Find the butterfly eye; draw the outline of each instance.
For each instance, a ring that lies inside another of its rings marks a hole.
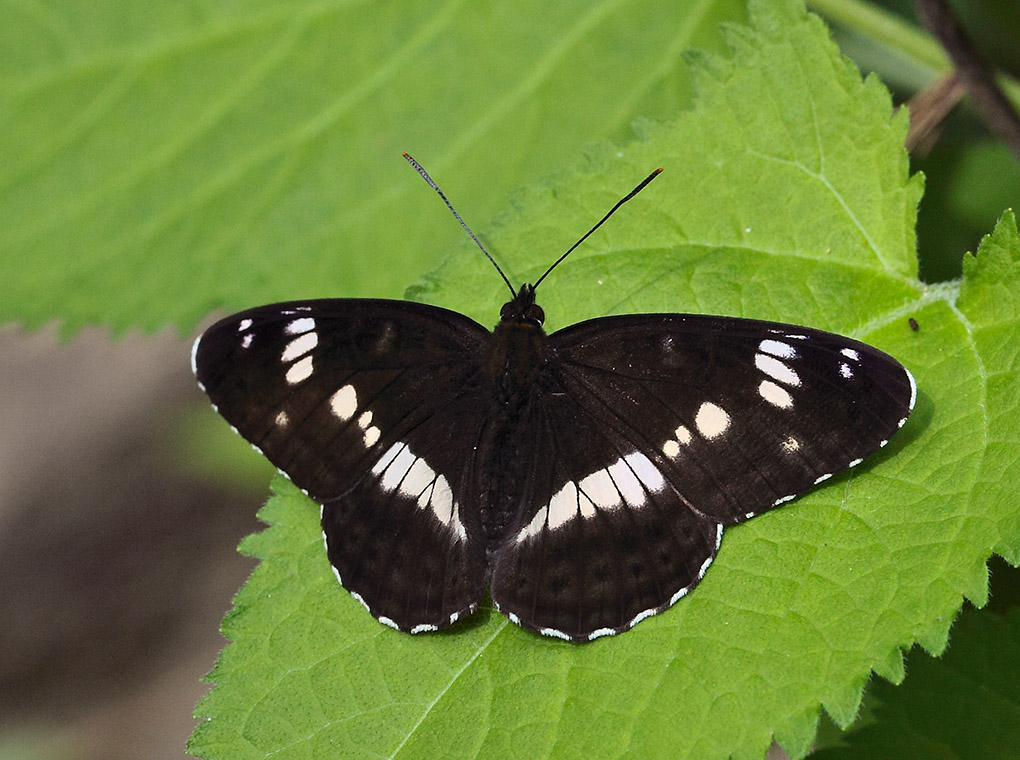
[[[536,303],[528,301],[533,297],[533,290],[523,290],[513,300],[504,304],[500,312],[500,320],[504,322],[523,323],[529,323],[540,326],[545,322],[544,310]]]

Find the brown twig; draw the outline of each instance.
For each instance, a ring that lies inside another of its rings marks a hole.
[[[938,135],[940,127],[945,118],[965,94],[966,90],[958,75],[954,72],[939,78],[932,84],[912,97],[906,104],[910,115],[910,125],[905,144],[909,152],[924,155],[928,153]]]
[[[977,51],[949,4],[944,0],[915,0],[915,7],[919,20],[939,41],[956,66],[958,75],[973,99],[976,108],[991,130],[1020,158],[1020,117],[995,80],[993,72]]]

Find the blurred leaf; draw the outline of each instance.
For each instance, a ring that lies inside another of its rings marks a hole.
[[[222,419],[209,413],[209,404],[203,403],[190,406],[183,410],[166,437],[164,455],[172,466],[185,473],[222,487],[240,491],[256,492],[260,496],[264,495],[266,486],[275,472],[275,468],[243,439],[222,424]]]
[[[943,281],[960,276],[963,252],[975,250],[979,241],[1005,208],[1020,207],[1020,164],[1005,145],[980,133],[980,127],[968,129],[957,122],[941,139],[930,154],[915,160],[914,167],[926,173],[928,191],[919,213],[918,234],[920,247],[925,253],[921,269],[922,279],[931,282]]]
[[[681,6],[664,0],[635,0],[597,5],[576,0],[504,3],[415,3],[408,0],[347,4],[257,2],[136,4],[115,0],[99,5],[58,0],[43,6],[10,7],[0,36],[0,263],[0,318],[33,326],[58,318],[68,333],[86,323],[154,329],[171,322],[187,332],[209,311],[295,297],[334,296],[398,296],[408,281],[435,264],[463,235],[400,157],[402,149],[415,154],[452,189],[468,219],[484,220],[503,205],[506,190],[533,180],[594,139],[631,137],[630,123],[639,115],[664,118],[690,99],[689,77],[680,55],[690,46],[719,49],[718,23],[743,16],[742,0],[714,0]]]

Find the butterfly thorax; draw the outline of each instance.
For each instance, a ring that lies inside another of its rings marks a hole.
[[[544,348],[546,336],[542,328],[544,313],[535,301],[534,288],[527,284],[522,286],[517,295],[502,307],[499,324],[494,329],[495,338],[487,369],[493,382],[497,403],[511,414],[516,414],[529,404],[531,394],[541,385],[537,382],[545,361]]]

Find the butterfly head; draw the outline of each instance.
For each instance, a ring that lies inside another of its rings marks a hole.
[[[521,323],[530,324],[538,327],[542,326],[545,320],[544,310],[535,302],[535,286],[528,284],[523,284],[512,300],[503,305],[500,312],[500,322]]]

